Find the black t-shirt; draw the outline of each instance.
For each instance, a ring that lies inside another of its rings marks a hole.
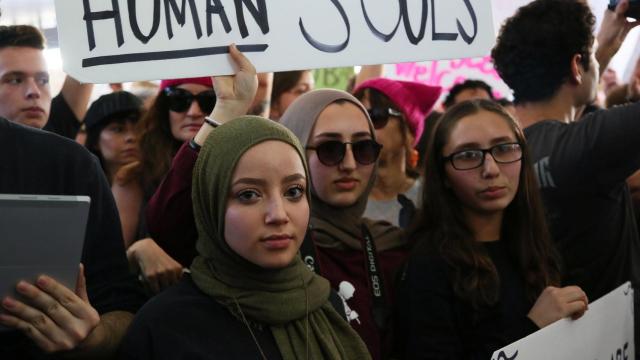
[[[456,295],[453,289],[453,269],[440,255],[415,254],[409,261],[405,273],[400,282],[398,298],[398,322],[397,341],[401,359],[490,359],[493,352],[538,330],[537,326],[526,316],[534,303],[526,298],[522,273],[516,266],[513,258],[509,255],[506,242],[496,241],[483,244],[498,272],[500,283],[498,303],[491,305],[485,305],[475,310],[467,299],[463,299]]]
[[[630,195],[625,179],[640,167],[640,103],[592,113],[584,117],[580,121],[568,124],[552,120],[537,123],[524,130],[530,150],[554,239],[561,254],[563,263],[563,285],[579,285],[587,294],[590,301],[594,301],[630,279],[636,287],[640,282],[638,257],[640,253],[639,240]]]
[[[85,195],[91,198],[90,210],[82,254],[82,261],[84,265],[89,299],[93,307],[101,314],[119,310],[135,313],[145,299],[134,277],[129,273],[117,210],[109,187],[96,158],[80,145],[72,141],[48,132],[22,126],[0,118],[0,193],[15,194]],[[24,359],[37,357],[31,353],[35,348],[31,341],[20,334],[3,332],[0,336],[0,359]]]
[[[243,359],[262,359],[261,353],[246,324],[235,317],[223,306],[199,290],[190,277],[186,274],[177,285],[169,288],[149,301],[136,316],[121,346],[121,359],[142,360],[148,359],[159,360],[165,359],[170,360]],[[269,327],[250,324],[251,329],[267,359],[283,359]]]
[[[49,117],[47,122],[43,129],[74,140],[81,126],[81,123],[67,103],[62,94],[62,92],[52,99]]]

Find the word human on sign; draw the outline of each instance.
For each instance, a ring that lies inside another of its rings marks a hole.
[[[194,56],[224,53],[226,47],[220,48],[202,49],[196,52],[191,49],[153,53],[125,54],[95,58],[83,59],[83,67],[102,65],[123,62],[170,59],[186,56]],[[84,20],[86,24],[88,45],[90,51],[95,49],[96,45],[94,26],[94,22],[109,20],[114,21],[114,29],[118,47],[122,46],[125,41],[121,14],[118,0],[111,0],[111,10],[95,11],[91,10],[90,0],[83,0]],[[193,27],[195,38],[200,39],[203,35],[200,17],[195,0],[183,0],[180,7],[175,0],[162,0],[165,16],[166,31],[169,39],[174,37],[172,22],[175,21],[183,28],[187,17],[186,11],[189,6]],[[245,9],[249,12],[264,35],[269,32],[269,25],[265,0],[258,0],[256,7],[250,0],[234,0],[235,10],[239,31],[243,39],[249,35],[245,17]],[[136,0],[127,0],[128,20],[133,36],[142,44],[147,44],[158,33],[161,17],[161,0],[153,0],[152,22],[151,29],[145,34],[140,28]],[[213,32],[213,17],[217,16],[227,34],[233,30],[224,7],[219,0],[212,0],[205,4],[207,36],[211,36]],[[248,47],[244,45],[244,51],[262,51],[266,50],[266,45]]]
[[[233,69],[226,54],[230,43],[234,43],[249,56],[259,71],[274,71],[448,58],[486,55],[494,40],[490,0],[403,0],[384,2],[369,0],[281,0],[268,2],[264,0],[90,0],[74,1],[56,0],[59,36],[66,72],[83,81],[105,82],[223,74],[231,74]]]

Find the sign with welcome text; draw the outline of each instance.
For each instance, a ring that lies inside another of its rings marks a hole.
[[[582,318],[575,320],[563,319],[540,330],[506,347],[495,352],[492,356],[492,360],[528,360],[551,359],[574,360],[635,360],[634,331],[634,314],[633,290],[630,283],[626,283],[615,290],[592,303]]]
[[[231,74],[234,70],[227,53],[229,44],[234,43],[249,57],[259,72],[308,69],[330,67],[472,57],[487,55],[495,40],[490,0],[269,0],[138,0],[55,0],[59,37],[65,72],[84,82],[100,83]]]
[[[479,58],[472,58],[445,60],[436,60],[425,62],[415,62],[401,63],[385,65],[384,70],[384,76],[393,79],[418,82],[433,86],[441,86],[443,90],[440,100],[444,100],[453,86],[468,79],[479,80],[483,81],[492,87],[494,97],[498,99],[503,98],[512,99],[511,91],[501,78],[493,66],[490,55]]]

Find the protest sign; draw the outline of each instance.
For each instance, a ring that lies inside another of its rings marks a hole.
[[[494,98],[512,98],[511,91],[508,86],[504,83],[493,66],[490,56],[476,58],[470,58],[450,60],[438,60],[426,62],[412,62],[386,65],[384,71],[385,77],[400,80],[420,82],[432,86],[439,86],[443,88],[441,100],[448,94],[450,89],[456,84],[463,82],[467,79],[482,80],[492,87]]]
[[[347,89],[349,82],[355,73],[353,67],[342,67],[340,68],[328,68],[314,69],[313,74],[316,88],[330,88],[342,90]]]
[[[495,352],[492,356],[492,360],[528,360],[551,359],[574,360],[631,360],[635,359],[633,301],[633,288],[627,283],[589,305],[589,309],[582,318],[575,320],[563,319],[540,330],[506,347]]]
[[[111,82],[228,74],[233,73],[233,68],[227,55],[229,43],[236,43],[247,55],[260,71],[277,71],[443,59],[486,56],[495,40],[490,0],[402,0],[396,1],[354,0],[247,0],[55,0],[59,37],[65,71],[82,82]]]

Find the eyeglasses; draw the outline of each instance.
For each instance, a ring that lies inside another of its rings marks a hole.
[[[445,161],[450,161],[453,167],[458,170],[468,170],[477,168],[483,165],[487,153],[491,154],[496,163],[503,164],[512,163],[522,159],[522,146],[518,143],[506,143],[496,145],[488,149],[473,149],[458,151],[442,159]]]
[[[368,165],[374,163],[378,157],[382,146],[373,140],[370,139],[353,142],[343,142],[335,140],[327,141],[314,146],[307,146],[306,149],[315,150],[317,154],[319,161],[326,166],[334,166],[340,164],[345,157],[347,144],[351,145],[353,155],[356,162],[362,165]]]
[[[380,129],[384,128],[387,124],[390,116],[398,117],[402,117],[402,113],[394,109],[390,108],[372,108],[367,110],[372,122],[375,129]]]
[[[211,113],[216,103],[216,96],[214,90],[207,90],[194,95],[190,92],[182,88],[168,87],[164,91],[169,100],[169,109],[175,112],[186,112],[190,107],[193,101],[196,100],[201,110],[206,114]]]

